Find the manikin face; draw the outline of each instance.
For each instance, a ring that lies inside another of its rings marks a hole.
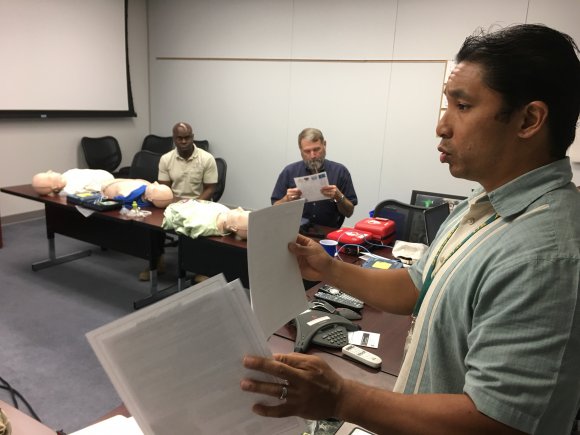
[[[179,124],[173,129],[173,140],[177,150],[180,156],[188,157],[192,154],[194,146],[193,143],[194,136],[192,130],[187,125]]]
[[[450,173],[456,177],[478,182],[489,192],[514,178],[514,168],[518,162],[518,133],[520,118],[514,114],[507,121],[498,119],[502,106],[502,99],[500,94],[486,86],[482,80],[482,69],[477,63],[461,62],[450,74],[445,91],[448,101],[448,108],[436,127],[436,133],[441,139],[438,149],[440,153],[440,162],[449,164]]]
[[[300,143],[300,151],[302,158],[306,165],[310,170],[314,172],[318,172],[322,168],[326,154],[326,141],[318,141],[314,142],[307,139],[302,139]]]
[[[46,195],[55,194],[61,191],[66,185],[66,181],[62,174],[56,172],[48,171],[41,173],[37,174],[33,177],[32,182],[33,189],[40,195]]]
[[[224,213],[225,217],[223,232],[232,232],[236,234],[236,236],[242,239],[247,239],[248,229],[248,225],[249,211],[246,211],[239,207],[238,208],[229,210]]]
[[[147,186],[144,197],[148,201],[152,202],[154,206],[160,208],[164,208],[168,206],[173,200],[173,193],[170,187],[166,185],[161,185],[156,182]]]

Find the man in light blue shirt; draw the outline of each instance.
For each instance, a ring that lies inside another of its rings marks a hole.
[[[328,282],[378,308],[393,313],[411,315],[414,319],[407,352],[394,392],[377,389],[341,377],[319,358],[305,355],[276,355],[273,360],[250,356],[244,359],[245,367],[270,373],[289,381],[287,387],[243,378],[242,389],[285,398],[279,406],[254,405],[254,411],[263,416],[299,415],[311,419],[334,417],[361,425],[376,433],[569,433],[580,403],[580,225],[580,194],[571,182],[572,174],[566,151],[573,141],[580,108],[580,64],[575,43],[566,35],[542,25],[515,25],[499,31],[467,38],[460,50],[445,89],[449,107],[437,125],[441,163],[447,163],[452,176],[478,182],[482,187],[452,211],[426,255],[412,268],[384,271],[364,269],[329,258],[316,243],[302,236],[288,248],[298,257],[304,278]]]

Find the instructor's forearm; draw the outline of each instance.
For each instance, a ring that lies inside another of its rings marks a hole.
[[[520,432],[486,416],[478,411],[469,396],[462,394],[400,394],[366,386],[355,381],[345,380],[337,404],[337,413],[336,418],[357,424],[379,434],[460,434],[519,434]]]
[[[367,269],[334,259],[325,277],[325,281],[334,286],[380,310],[396,314],[411,314],[419,293],[406,269],[385,270]]]

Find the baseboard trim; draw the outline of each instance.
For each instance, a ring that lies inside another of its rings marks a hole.
[[[22,222],[45,217],[45,210],[37,210],[34,211],[17,214],[6,216],[1,217],[2,221],[2,225],[5,225]]]

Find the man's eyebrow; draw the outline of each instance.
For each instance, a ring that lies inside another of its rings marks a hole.
[[[451,97],[457,99],[465,99],[469,98],[469,96],[464,90],[460,89],[454,89],[450,90],[446,87],[444,92],[446,96]]]

